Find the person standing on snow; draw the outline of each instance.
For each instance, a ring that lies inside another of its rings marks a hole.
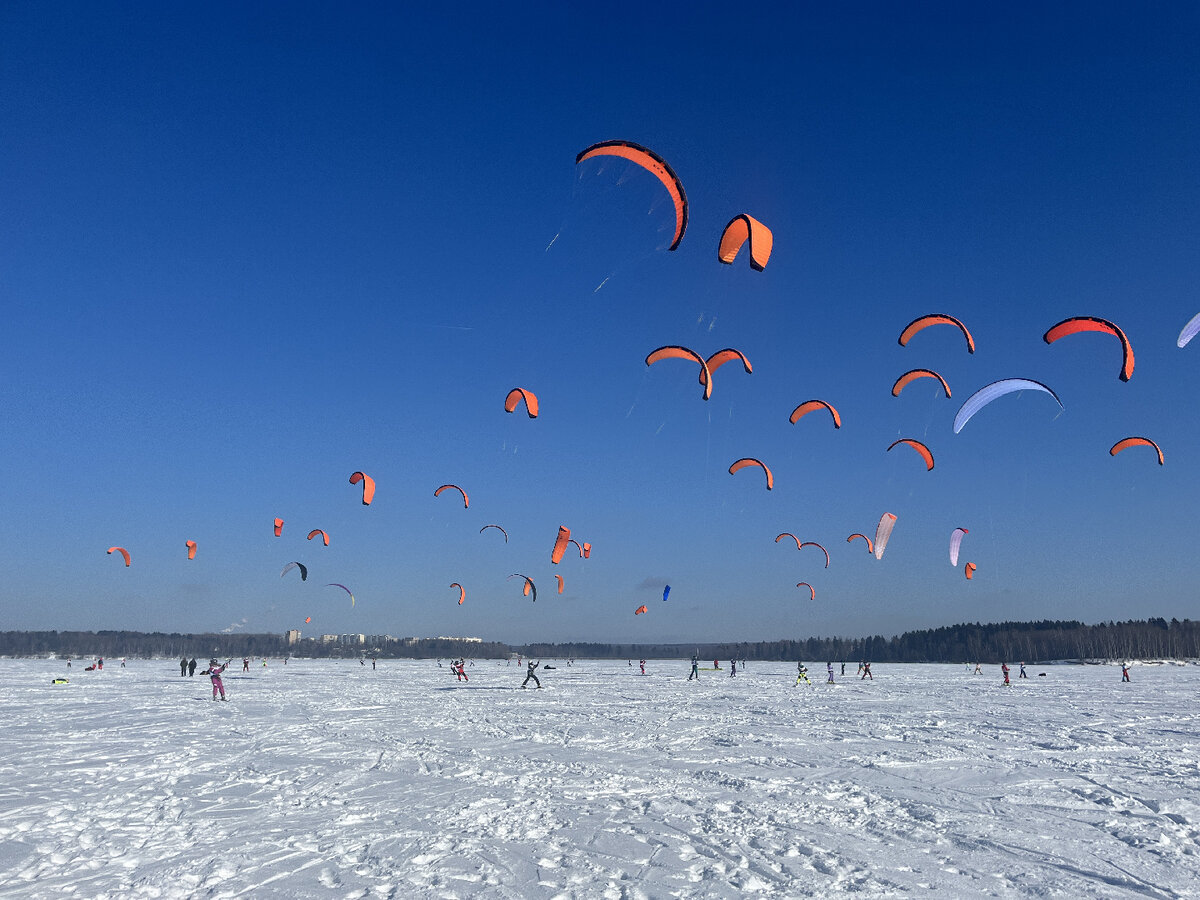
[[[834,676],[832,663],[830,660],[827,664],[827,683],[831,684],[835,683],[834,680]]]
[[[1129,682],[1131,681],[1129,673],[1129,664],[1123,661],[1122,666],[1122,682]]]
[[[227,699],[225,695],[221,674],[229,663],[219,664],[215,658],[210,660],[209,668],[201,673],[210,676],[213,690],[213,701],[218,700],[218,692],[220,695],[220,700],[224,701]]]
[[[182,657],[180,663],[181,677],[186,677],[187,673],[188,661],[186,657]]]
[[[691,681],[694,677],[698,681],[698,658],[694,653],[691,659],[691,671],[687,680]]]
[[[540,661],[536,662],[530,660],[527,665],[527,674],[525,679],[521,686],[522,688],[526,688],[528,681],[532,679],[539,690],[541,688],[540,681],[535,674],[535,670],[541,665]]]
[[[1001,667],[1003,675],[1003,684],[1007,686],[1011,684],[1009,674],[1009,668],[1005,661]]]
[[[811,685],[811,682],[808,677],[807,670],[802,661],[797,662],[797,671],[796,686],[803,680],[807,684]]]
[[[646,659],[641,659],[639,663],[640,667],[641,675],[646,675],[645,667]]]
[[[1020,665],[1019,678],[1027,678],[1025,662],[1021,662]]]

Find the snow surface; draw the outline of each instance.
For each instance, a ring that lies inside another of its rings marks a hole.
[[[583,661],[540,673],[545,690],[520,690],[525,668],[489,659],[468,667],[469,685],[432,661],[381,661],[375,671],[354,661],[273,661],[225,677],[230,703],[211,702],[208,678],[179,678],[177,661],[136,661],[89,674],[60,660],[0,660],[4,691],[0,735],[0,897],[558,897],[925,896],[1200,897],[1200,666],[1136,666],[1127,685],[1115,666],[1030,666],[1030,678],[1004,689],[997,665],[979,675],[948,665],[874,665],[874,682],[845,677],[825,686],[823,661],[810,664],[815,685],[796,687],[793,663],[751,663],[746,673],[704,672],[699,683],[686,681],[687,661],[651,661],[645,678],[623,661]]]

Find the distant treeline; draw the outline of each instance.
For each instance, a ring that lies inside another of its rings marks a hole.
[[[695,652],[703,659],[911,662],[981,662],[1104,659],[1200,659],[1200,622],[1158,619],[1089,625],[1076,621],[1009,622],[986,624],[964,624],[912,632],[893,637],[841,638],[684,644],[538,643],[524,645],[432,639],[384,641],[380,646],[364,645],[352,646],[308,640],[289,646],[283,635],[146,633],[127,631],[74,631],[0,632],[0,656],[40,656],[128,658],[179,657],[281,657],[354,658],[364,656],[387,658],[426,658],[435,657],[504,658],[515,652],[536,658],[688,658]]]

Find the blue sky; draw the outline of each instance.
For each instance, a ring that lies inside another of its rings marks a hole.
[[[147,4],[117,9],[82,4],[8,4],[0,12],[0,341],[0,567],[0,628],[281,631],[314,617],[303,631],[475,635],[501,640],[698,641],[889,633],[962,621],[1195,617],[1193,529],[1200,427],[1191,412],[1200,377],[1200,347],[1176,348],[1177,332],[1200,308],[1199,11],[1185,5],[803,5],[781,12],[700,5],[680,15],[632,6],[436,10],[284,4]],[[670,162],[688,191],[691,222],[677,251],[667,252],[675,215],[659,182],[631,162],[574,159],[586,145],[616,137],[650,146]],[[744,211],[772,228],[776,248],[765,273],[715,260],[720,229]],[[755,370],[720,369],[707,403],[688,364],[643,360],[661,344],[744,351]],[[1005,376],[1043,380],[1064,400],[1064,414],[1043,394],[1004,397],[953,435],[953,414],[974,390]],[[1122,325],[1137,354],[1134,378],[1120,383],[1118,342],[1101,334],[1042,343],[1048,327],[1071,315],[1101,316]],[[973,356],[953,328],[931,328],[900,348],[900,329],[931,311],[957,315],[976,337]],[[873,529],[884,510],[899,518],[881,562],[844,538]],[[914,366],[938,370],[954,391],[949,401],[924,380],[891,397],[892,381]],[[595,546],[591,559],[548,559],[559,524]],[[816,415],[789,425],[792,408],[817,396],[841,410],[840,431]],[[1132,433],[1158,440],[1167,465],[1136,449],[1111,458],[1107,448]],[[505,414],[502,399],[516,385],[538,394],[542,415]],[[832,564],[776,543],[783,530],[827,546]],[[906,448],[884,452],[900,436],[924,440],[937,460],[932,473]],[[775,472],[772,492],[754,472],[726,472],[743,456],[759,457]],[[377,479],[376,501],[365,508],[347,477],[360,469]],[[958,569],[947,560],[949,534],[968,527]],[[433,489],[450,481],[468,491],[470,508]],[[292,559],[310,567],[307,583],[278,573]],[[516,571],[538,583],[537,604],[521,596]],[[314,527],[330,533],[328,549],[303,538]],[[104,551],[115,544],[132,552],[131,568]]]

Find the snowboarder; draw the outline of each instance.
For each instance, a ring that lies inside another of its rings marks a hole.
[[[1006,686],[1011,684],[1009,674],[1009,668],[1006,663],[1002,663],[1003,683]]]
[[[180,663],[181,677],[187,677],[188,661],[186,657],[182,657]]]
[[[869,678],[873,681],[873,676],[871,673],[870,667],[871,663],[868,661],[864,661],[862,665],[862,675],[860,681]]]
[[[797,662],[797,671],[796,686],[803,680],[807,684],[811,685],[811,682],[808,677],[806,668],[802,661]]]
[[[1026,667],[1025,663],[1021,661],[1020,665],[1019,678],[1027,678]]]
[[[197,660],[193,657],[188,663],[188,677],[194,677],[194,673],[197,666]]]
[[[698,657],[694,654],[691,658],[691,670],[687,680],[691,681],[694,677],[698,681]]]
[[[641,675],[646,675],[645,667],[646,659],[641,659],[639,663],[640,667]]]
[[[521,688],[526,688],[528,681],[532,679],[539,690],[541,688],[540,681],[535,674],[535,669],[540,666],[540,662],[535,662],[531,660],[527,665],[527,674]]]
[[[220,695],[220,700],[224,701],[227,699],[225,695],[221,674],[229,663],[219,664],[216,658],[210,660],[209,668],[201,673],[210,676],[213,690],[213,701],[218,700],[218,692]]]
[[[1129,682],[1131,681],[1129,673],[1129,664],[1123,661],[1122,666],[1122,682]]]

